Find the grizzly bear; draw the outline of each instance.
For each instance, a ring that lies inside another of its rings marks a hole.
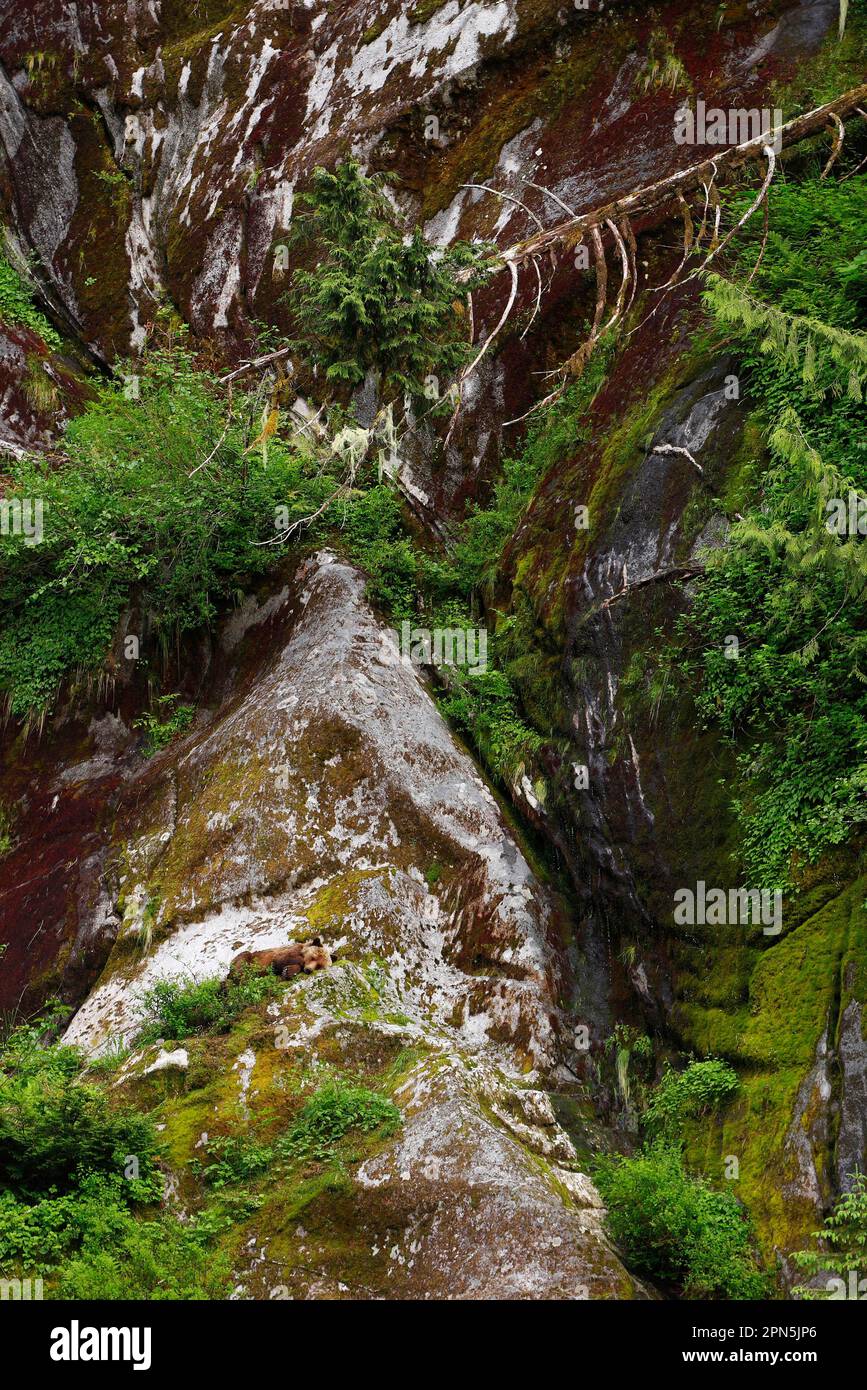
[[[311,973],[317,970],[326,968],[332,964],[332,957],[328,948],[323,945],[321,938],[317,936],[307,943],[293,943],[284,947],[255,951],[243,951],[232,959],[229,969],[229,977],[236,978],[247,969],[252,969],[257,974],[264,974],[270,971],[287,980],[302,972]]]

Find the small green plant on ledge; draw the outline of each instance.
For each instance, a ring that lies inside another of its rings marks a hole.
[[[650,39],[647,61],[637,79],[643,91],[667,89],[673,92],[679,87],[691,88],[688,72],[675,52],[670,37],[662,30],[654,30]]]
[[[186,984],[175,981],[161,981],[145,994],[142,1006],[142,1025],[137,1038],[137,1044],[145,1045],[161,1038],[176,1041],[207,1032],[227,1032],[235,1018],[250,1006],[279,996],[286,986],[273,974],[256,975],[249,973],[236,978],[230,977],[224,981],[216,977]]]
[[[13,831],[13,818],[8,808],[0,803],[0,858],[4,857],[11,852],[15,842]]]
[[[148,712],[133,722],[133,727],[144,730],[142,753],[149,758],[164,748],[178,735],[184,732],[190,725],[195,715],[194,705],[176,703],[180,697],[176,694],[169,694],[155,698],[155,703],[158,708],[158,713]]]
[[[27,328],[40,336],[49,348],[60,350],[61,338],[43,313],[33,305],[34,293],[32,286],[18,273],[0,249],[0,322],[12,327],[17,326]]]

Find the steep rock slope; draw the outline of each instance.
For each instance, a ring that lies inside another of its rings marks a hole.
[[[375,628],[352,572],[325,559],[262,610],[250,603],[251,633],[207,671],[209,716],[143,773],[123,720],[101,712],[88,731],[58,720],[49,746],[7,736],[2,792],[27,804],[21,839],[3,866],[4,987],[12,1003],[32,981],[83,1002],[71,1035],[91,1047],[134,1027],[137,990],[164,973],[223,969],[236,947],[320,927],[347,952],[329,980],[305,981],[287,1009],[290,1034],[351,1059],[360,1036],[405,1028],[440,1060],[419,1062],[405,1083],[406,1132],[360,1176],[341,1231],[320,1237],[318,1288],[337,1288],[361,1191],[412,1235],[418,1217],[402,1177],[423,1143],[438,1152],[451,1176],[442,1210],[433,1177],[422,1259],[394,1255],[389,1275],[406,1291],[622,1291],[625,1274],[598,1238],[595,1198],[563,1168],[570,1142],[548,1120],[536,1088],[587,1067],[569,1048],[564,1016],[588,1021],[597,1049],[617,1016],[645,1024],[668,1045],[728,1055],[743,1069],[744,1094],[719,1122],[696,1127],[689,1152],[714,1177],[733,1153],[767,1252],[791,1249],[815,1226],[817,1211],[864,1157],[863,886],[846,867],[821,871],[778,942],[673,931],[672,890],[700,878],[728,885],[735,831],[718,793],[722,751],[676,713],[661,724],[633,666],[681,603],[662,572],[689,566],[698,546],[725,534],[708,498],[736,488],[749,433],[749,403],[725,401],[726,364],[695,353],[696,301],[679,294],[635,334],[596,405],[594,445],[557,464],[510,548],[501,603],[527,627],[529,655],[520,684],[530,714],[554,700],[556,735],[532,772],[547,794],[520,807],[568,866],[581,907],[582,957],[473,770]],[[59,324],[105,361],[138,346],[161,293],[230,359],[248,347],[254,316],[282,321],[283,247],[295,194],[314,166],[350,152],[404,177],[395,195],[436,241],[475,235],[515,241],[535,225],[527,212],[461,184],[489,182],[524,199],[545,222],[559,211],[527,178],[578,209],[668,172],[684,159],[670,137],[680,93],[644,80],[656,31],[707,102],[767,105],[772,82],[815,50],[837,18],[836,0],[698,6],[610,4],[599,14],[548,3],[340,4],[90,4],[13,1],[0,19],[2,199],[21,249],[33,249]],[[533,402],[535,378],[575,350],[591,291],[565,262],[557,267],[537,322],[483,364],[444,465],[430,448],[408,462],[406,475],[439,520],[477,494],[514,436],[503,427]],[[28,344],[14,344],[2,359],[17,406],[5,428],[18,444],[43,437],[20,392]],[[466,1172],[477,1167],[489,1213],[500,1211],[511,1273],[495,1270]],[[464,1284],[444,1284],[455,1227],[472,1210],[478,1263]],[[241,1075],[268,1094],[268,1040],[251,1063],[227,1056],[215,1090]],[[546,1256],[519,1279],[531,1242],[507,1188],[526,1193]],[[374,956],[387,967],[387,1020],[365,974]],[[576,540],[574,504],[590,500],[604,524]],[[480,335],[499,318],[502,283],[477,303]],[[667,278],[671,251],[641,242],[652,278]],[[705,485],[682,458],[652,452],[658,443],[688,448],[703,463]],[[553,1231],[566,1220],[578,1251],[570,1267]],[[178,1120],[177,1157],[189,1158],[197,1136]],[[574,763],[590,767],[589,791],[573,787]],[[381,1289],[382,1262],[359,1283]],[[238,1278],[255,1290],[254,1255]],[[265,1264],[268,1231],[251,1232]],[[130,1087],[155,1057],[133,1063]],[[517,306],[529,321],[532,285]]]
[[[206,1132],[275,1113],[296,1074],[331,1068],[380,1081],[385,1070],[404,1121],[398,1136],[367,1158],[339,1199],[324,1191],[298,1211],[297,1195],[277,1185],[235,1239],[233,1258],[239,1296],[265,1296],[284,1286],[296,1296],[628,1297],[640,1293],[604,1239],[599,1200],[540,1082],[575,1093],[564,1009],[571,989],[562,908],[534,876],[467,755],[457,748],[428,696],[364,604],[362,576],[323,553],[261,609],[251,602],[226,626],[222,647],[232,656],[217,703],[183,744],[142,773],[126,761],[104,876],[121,919],[105,967],[68,1027],[65,1038],[95,1055],[136,1037],[145,992],[160,980],[197,980],[224,974],[238,949],[276,946],[320,932],[339,958],[327,973],[302,980],[230,1037],[133,1053],[114,1085],[159,1104],[180,1175]],[[85,916],[72,955],[98,929]],[[259,652],[233,666],[252,643]]]

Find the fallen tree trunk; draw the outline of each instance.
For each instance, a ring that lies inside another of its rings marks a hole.
[[[735,167],[761,155],[770,135],[766,132],[742,144],[722,149],[712,157],[682,169],[653,184],[646,185],[596,208],[569,218],[503,251],[501,257],[503,265],[519,264],[559,245],[571,247],[587,232],[606,223],[645,214],[717,179],[722,170]],[[862,84],[827,103],[786,123],[776,133],[783,149],[820,132],[830,124],[837,129],[835,120],[858,111],[858,107],[867,101],[867,84]]]

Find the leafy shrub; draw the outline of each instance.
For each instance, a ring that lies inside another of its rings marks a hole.
[[[471,736],[489,767],[506,782],[514,774],[520,762],[529,756],[541,746],[543,738],[525,722],[519,710],[518,697],[507,676],[499,669],[471,672],[455,672],[453,690],[439,702],[442,711]]]
[[[217,1189],[257,1176],[267,1168],[273,1157],[273,1149],[241,1135],[215,1136],[209,1139],[204,1148],[209,1162],[203,1164],[197,1159],[192,1161],[191,1166],[194,1172],[201,1175],[210,1186]]]
[[[368,596],[396,622],[412,619],[418,611],[421,559],[408,538],[398,497],[390,487],[374,483],[334,509],[333,519],[339,526],[339,537],[350,558],[368,574]]]
[[[751,1245],[752,1230],[736,1198],[730,1193],[716,1192],[686,1172],[678,1150],[657,1145],[632,1158],[615,1157],[601,1161],[594,1175],[607,1208],[606,1225],[632,1267],[659,1280],[680,1286],[685,1297],[698,1298],[754,1299],[767,1295],[767,1280],[756,1264]]]
[[[5,1270],[16,1268],[49,1276],[51,1294],[70,1299],[194,1299],[226,1297],[230,1272],[225,1259],[207,1250],[205,1234],[197,1221],[183,1223],[168,1213],[146,1220],[136,1217],[129,1208],[128,1184],[121,1179],[93,1173],[82,1177],[77,1187],[64,1195],[47,1195],[29,1204],[18,1200],[11,1192],[0,1193],[0,1263]]]
[[[721,1059],[710,1058],[700,1061],[691,1061],[684,1071],[677,1072],[667,1065],[661,1080],[654,1089],[644,1114],[644,1120],[650,1132],[673,1141],[680,1137],[684,1120],[703,1115],[723,1105],[739,1088],[739,1078],[733,1068]]]
[[[25,545],[16,534],[0,536],[0,686],[14,715],[48,707],[62,681],[76,672],[93,673],[103,665],[121,610],[135,596],[160,648],[167,651],[181,633],[212,623],[221,602],[274,561],[274,548],[259,543],[274,539],[276,506],[286,507],[289,524],[310,514],[333,493],[335,482],[321,462],[272,438],[265,457],[248,443],[259,408],[253,397],[228,399],[211,376],[196,370],[190,354],[178,345],[153,352],[138,367],[139,398],[130,400],[119,382],[107,385],[83,414],[68,425],[64,439],[66,462],[27,458],[10,462],[11,498],[42,499],[44,537],[38,545]]]
[[[28,1028],[15,1032],[0,1056],[0,1185],[15,1197],[30,1202],[49,1192],[62,1194],[76,1189],[80,1173],[121,1176],[131,1155],[137,1159],[139,1176],[124,1183],[130,1201],[152,1200],[162,1189],[156,1162],[160,1149],[151,1120],[128,1107],[113,1107],[102,1090],[79,1079],[81,1059],[72,1048],[40,1046],[38,1029]]]
[[[61,339],[42,312],[35,307],[33,301],[33,289],[17,272],[4,255],[0,254],[0,321],[10,326],[22,326],[39,335],[50,348],[58,351],[61,347]]]
[[[867,1278],[867,1175],[858,1171],[854,1176],[850,1190],[840,1196],[819,1230],[813,1233],[814,1239],[823,1242],[824,1249],[797,1252],[793,1257],[796,1265],[808,1276],[830,1275],[844,1282],[845,1296],[849,1296],[850,1287],[849,1282],[853,1271],[856,1281]],[[826,1288],[812,1288],[802,1285],[792,1291],[798,1296],[810,1299],[830,1298],[836,1290],[826,1284]]]
[[[401,1122],[400,1111],[388,1098],[366,1088],[336,1078],[322,1086],[306,1103],[290,1131],[270,1146],[246,1135],[214,1136],[205,1145],[207,1163],[195,1158],[190,1166],[213,1188],[219,1189],[257,1177],[275,1162],[306,1160],[327,1162],[335,1158],[336,1147],[345,1136],[355,1130],[365,1133],[379,1132],[383,1137],[392,1134]]]
[[[388,1098],[361,1086],[354,1086],[335,1079],[319,1089],[306,1104],[288,1135],[277,1143],[276,1148],[282,1155],[309,1156],[319,1160],[327,1159],[340,1139],[354,1129],[368,1134],[378,1130],[384,1136],[392,1134],[402,1121],[400,1111]]]
[[[161,1038],[177,1040],[205,1032],[225,1032],[244,1010],[266,999],[278,997],[284,986],[273,973],[259,975],[245,971],[240,977],[229,977],[224,981],[214,977],[197,983],[183,984],[176,981],[161,981],[146,993],[142,1001],[142,1026],[138,1036],[139,1043],[147,1044]]]
[[[146,757],[150,757],[167,746],[176,736],[187,729],[195,716],[195,707],[187,704],[177,704],[179,696],[174,693],[156,698],[157,707],[166,716],[163,720],[154,712],[149,712],[134,721],[134,727],[143,729],[144,735],[142,750]]]
[[[48,1041],[63,1011],[51,1008],[42,1020],[13,1030],[0,1051],[0,1267],[12,1277],[35,1273],[46,1276],[49,1297],[112,1299],[226,1297],[230,1272],[225,1261],[205,1248],[213,1232],[206,1220],[182,1222],[168,1212],[143,1220],[135,1209],[152,1207],[163,1195],[159,1142],[152,1120],[129,1107],[113,1106],[104,1092],[81,1078],[82,1058],[77,1049]],[[126,1176],[135,1157],[138,1177]]]

